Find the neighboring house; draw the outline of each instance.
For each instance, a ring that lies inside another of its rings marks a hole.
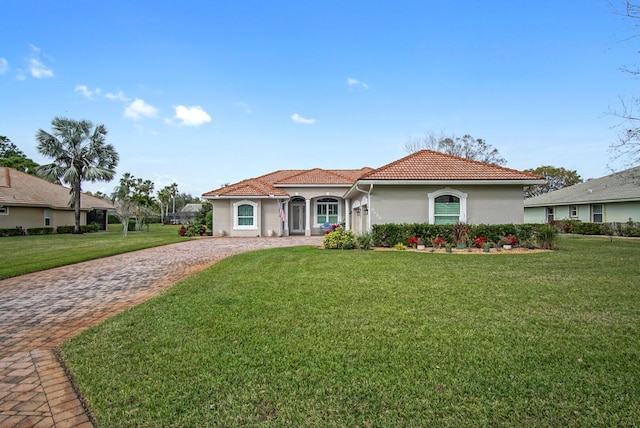
[[[10,228],[21,227],[25,229],[43,227],[71,226],[75,224],[74,208],[69,203],[71,196],[71,189],[22,172],[12,168],[0,167],[0,228]],[[82,193],[81,199],[81,226],[90,223],[99,223],[102,229],[106,229],[107,225],[106,211],[115,207],[108,201]]]
[[[213,207],[213,230],[216,235],[247,236],[286,236],[291,234],[320,235],[333,223],[344,223],[345,227],[359,234],[370,231],[373,224],[398,223],[427,223],[437,224],[463,222],[475,224],[523,223],[523,186],[545,183],[541,176],[483,163],[428,150],[422,150],[377,169],[367,168],[352,170],[282,170],[226,186],[203,194],[203,198],[209,200]]]
[[[202,204],[194,203],[186,204],[186,205],[180,210],[179,214],[180,222],[183,224],[188,224],[194,221],[198,212],[202,209]]]
[[[640,221],[640,166],[600,178],[591,180],[531,198],[525,200],[525,223],[545,223],[555,220],[572,219],[584,222],[604,223],[615,222]]]

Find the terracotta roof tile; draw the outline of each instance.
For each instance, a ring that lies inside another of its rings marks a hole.
[[[51,183],[43,179],[11,168],[4,167],[0,167],[0,204],[11,206],[40,206],[58,209],[65,209],[69,208],[68,204],[70,200],[70,188]],[[81,199],[81,210],[102,209],[112,209],[113,205],[108,201],[83,193]]]
[[[462,180],[466,181],[483,180],[537,180],[543,178],[538,175],[458,157],[430,150],[421,150],[377,169],[360,178],[364,180],[431,180],[435,181],[450,180]]]
[[[244,180],[240,182],[204,193],[203,196],[267,196],[271,195],[280,196],[288,196],[288,193],[278,188],[278,186],[293,185],[315,184],[319,185],[326,184],[335,184],[348,186],[354,183],[358,177],[372,170],[371,168],[366,168],[355,170],[327,170],[316,168],[309,170],[280,170],[255,178]]]

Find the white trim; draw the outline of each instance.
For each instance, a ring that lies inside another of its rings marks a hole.
[[[246,199],[237,202],[233,204],[233,223],[234,221],[233,230],[258,230],[258,212],[259,204]],[[253,207],[253,225],[238,225],[238,207],[243,205],[249,205]]]
[[[317,223],[317,215],[318,204],[320,199],[331,199],[335,200],[335,205],[336,203],[338,209],[337,218],[337,222],[339,223],[342,216],[342,209],[341,198],[331,195],[327,195],[329,196],[324,196],[313,199],[313,228],[317,228],[321,227],[324,223]],[[329,202],[321,202],[324,204],[329,204]]]
[[[460,207],[459,222],[466,223],[467,219],[467,200],[468,194],[448,187],[438,190],[434,192],[428,193],[429,201],[428,205],[429,219],[429,224],[435,224],[435,199],[440,196],[447,195],[452,195],[458,197],[460,201]]]

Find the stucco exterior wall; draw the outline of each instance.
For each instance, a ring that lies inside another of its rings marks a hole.
[[[521,224],[524,220],[523,191],[522,186],[408,186],[376,185],[371,195],[370,208],[371,224],[400,223],[421,223],[429,221],[429,194],[440,190],[449,189],[467,194],[466,222],[470,224],[499,224],[508,223]]]
[[[70,226],[75,224],[75,218],[73,210],[58,210],[50,209],[51,217],[51,224],[46,227],[44,214],[46,208],[42,207],[24,207],[8,206],[8,214],[4,215],[0,215],[0,228],[10,228],[21,227],[25,229],[31,228],[50,227],[56,228],[59,226]],[[81,211],[81,225],[86,225],[86,213]]]
[[[636,222],[640,221],[640,202],[621,202],[619,203],[613,203],[607,204],[603,207],[604,211],[604,222],[627,222],[631,217],[631,220]]]
[[[221,236],[221,234],[230,235],[231,223],[232,219],[231,215],[230,200],[210,200],[212,207],[213,214],[212,221],[212,232],[214,236]]]

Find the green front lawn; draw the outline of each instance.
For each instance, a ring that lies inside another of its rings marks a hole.
[[[184,281],[155,298],[79,335],[60,349],[99,426],[382,426],[638,426],[640,409],[640,241],[564,237],[558,252],[520,255],[457,255],[391,251],[330,251],[307,247],[265,250],[233,256]]]
[[[122,225],[109,225],[109,232],[86,233],[81,235],[65,234],[57,234],[37,236],[28,236],[6,237],[0,238],[0,251],[2,262],[0,266],[0,279],[6,278],[89,260],[161,245],[184,241],[190,239],[178,236],[179,226],[166,226],[155,224],[150,226],[149,230],[129,232],[125,239],[122,235]]]

